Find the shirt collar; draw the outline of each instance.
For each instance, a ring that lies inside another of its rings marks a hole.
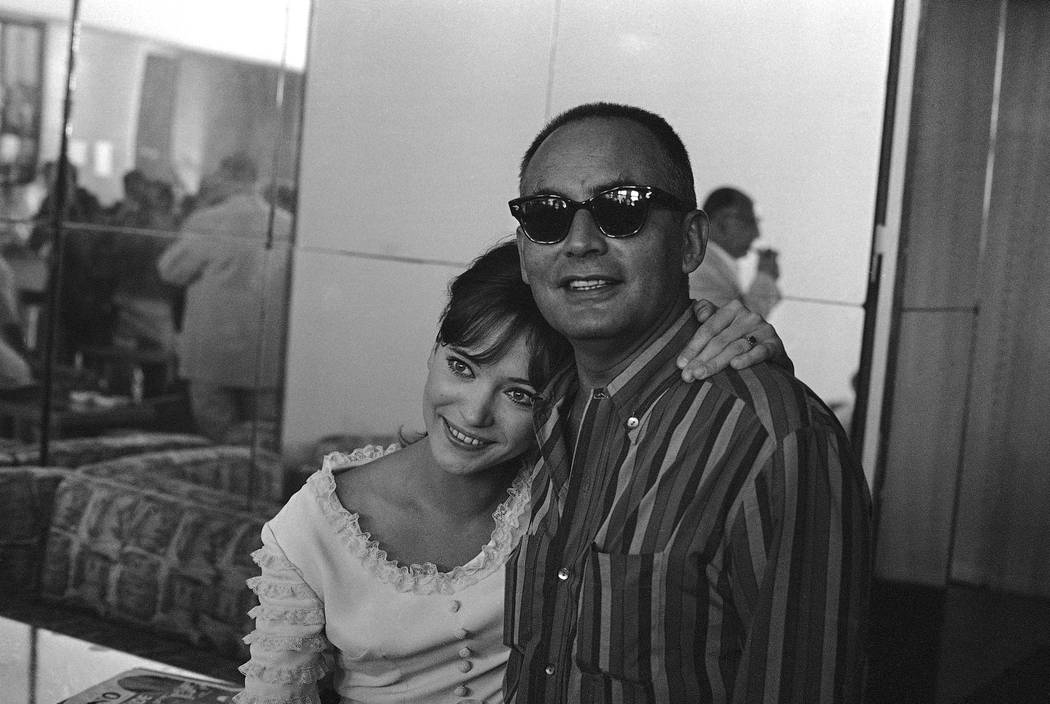
[[[738,260],[731,256],[728,252],[715,242],[709,239],[707,245],[707,254],[713,254],[725,263],[726,265],[739,274],[740,265]]]
[[[677,356],[699,327],[690,305],[663,333],[640,352],[605,388],[623,421],[641,414],[662,392],[668,383],[678,379]],[[568,411],[564,404],[570,403],[579,391],[579,381],[575,367],[570,365],[555,375],[542,394],[542,399],[534,415],[536,431],[541,438],[550,437],[558,420]]]

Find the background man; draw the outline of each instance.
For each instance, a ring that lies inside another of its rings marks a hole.
[[[703,259],[707,220],[695,207],[691,166],[680,139],[662,118],[637,108],[599,103],[577,107],[552,120],[523,157],[519,199],[513,200],[523,275],[546,319],[572,342],[577,365],[552,380],[535,412],[541,456],[533,479],[531,528],[508,568],[504,638],[512,650],[505,684],[508,702],[804,702],[859,701],[871,550],[870,501],[865,480],[832,413],[803,385],[779,367],[761,364],[743,371],[726,370],[696,384],[682,381],[675,354],[698,326],[690,310],[687,277]]]
[[[235,154],[222,160],[207,206],[193,212],[182,225],[182,235],[163,254],[156,265],[164,281],[186,288],[185,313],[178,342],[180,374],[188,380],[191,407],[200,432],[218,441],[231,441],[231,432],[244,430],[236,426],[254,418],[275,423],[278,414],[278,385],[281,363],[279,351],[283,337],[286,290],[287,248],[261,248],[258,241],[272,235],[274,240],[287,242],[291,229],[291,215],[277,208],[271,217],[271,207],[256,190],[257,169],[254,162],[245,154]]]
[[[760,235],[757,218],[751,198],[735,188],[724,187],[711,191],[704,203],[703,208],[710,220],[709,236],[707,252],[702,263],[690,276],[690,296],[695,299],[706,298],[720,306],[737,299],[750,309],[766,318],[782,297],[775,281],[780,277],[776,250],[766,249],[758,251],[757,271],[748,289],[744,292],[740,278],[739,263]]]

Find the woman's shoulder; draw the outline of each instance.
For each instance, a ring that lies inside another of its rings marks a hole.
[[[350,453],[332,452],[325,457],[316,481],[324,484],[332,490],[343,507],[352,511],[360,511],[376,503],[387,503],[396,492],[399,484],[398,477],[403,475],[406,456],[400,443],[387,446],[371,445],[357,449]],[[331,482],[324,480],[325,473],[331,476]]]

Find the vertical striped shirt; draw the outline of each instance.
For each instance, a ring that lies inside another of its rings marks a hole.
[[[508,567],[504,638],[511,651],[505,688],[506,700],[522,704],[565,702],[849,702],[860,701],[864,628],[871,568],[870,498],[866,481],[833,414],[807,387],[776,366],[763,364],[741,371],[726,370],[700,383],[682,383],[674,360],[698,326],[689,310],[606,387],[580,391],[574,369],[554,379],[535,418],[542,452],[533,477],[531,527]],[[589,393],[575,445],[567,436],[566,416],[577,393]]]

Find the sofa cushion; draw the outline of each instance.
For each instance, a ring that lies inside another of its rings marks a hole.
[[[59,484],[47,544],[41,591],[43,598],[89,609],[100,615],[182,637],[196,644],[206,644],[226,656],[247,656],[241,637],[252,629],[247,612],[255,603],[244,582],[257,571],[249,555],[258,546],[262,523],[280,508],[272,503],[244,511],[245,498],[155,473],[129,474],[118,479],[73,471]]]
[[[268,451],[241,446],[212,446],[208,447],[178,449],[132,455],[79,467],[79,472],[95,476],[119,479],[133,475],[145,478],[155,475],[172,479],[178,479],[241,497],[244,504],[250,490],[257,501],[268,502],[284,501],[284,469],[279,456]]]
[[[35,594],[39,588],[39,579],[45,543],[51,518],[54,496],[60,481],[70,473],[66,469],[32,467],[1,467],[0,472],[0,573],[0,594]]]
[[[171,449],[202,447],[212,444],[208,439],[197,435],[170,433],[154,433],[133,432],[109,436],[58,439],[49,442],[48,466],[74,467],[124,456]],[[33,443],[0,448],[0,466],[37,465],[40,459],[39,444]]]

